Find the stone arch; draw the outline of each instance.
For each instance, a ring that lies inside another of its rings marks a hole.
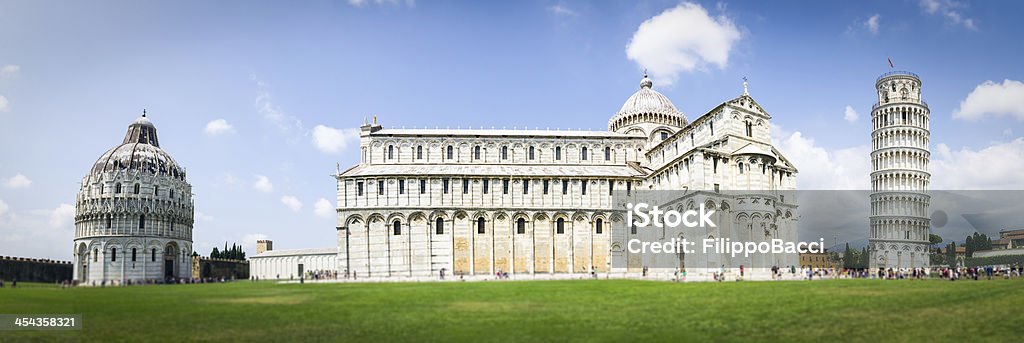
[[[431,212],[428,218],[431,223],[432,223],[438,218],[440,218],[444,220],[448,220],[450,218],[449,217],[448,213],[442,210],[436,210],[432,212]]]
[[[412,212],[408,217],[409,222],[416,221],[422,221],[426,220],[427,216],[426,214],[420,211],[415,211],[417,212]]]
[[[483,218],[486,222],[490,222],[491,218],[490,217],[486,211],[478,211],[474,213],[471,217],[475,224],[476,219]]]
[[[493,214],[493,217],[496,222],[497,221],[505,220],[509,218],[508,214],[506,212],[502,211],[498,211]]]
[[[366,221],[367,224],[375,222],[384,222],[385,218],[382,214],[378,213],[373,213],[369,215],[368,214]]]
[[[390,224],[392,222],[397,219],[398,220],[403,223],[405,223],[406,219],[405,215],[401,212],[392,212],[392,213],[388,215],[386,222]]]

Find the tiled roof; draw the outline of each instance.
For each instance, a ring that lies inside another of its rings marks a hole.
[[[252,257],[254,258],[287,256],[308,255],[315,255],[338,254],[338,248],[311,248],[309,249],[300,249],[278,250],[265,251]]]
[[[481,176],[556,177],[564,176],[579,177],[628,177],[645,176],[640,171],[627,165],[490,165],[468,164],[405,164],[401,165],[387,164],[361,165],[350,169],[339,175],[343,177],[356,177],[398,175],[466,175]]]

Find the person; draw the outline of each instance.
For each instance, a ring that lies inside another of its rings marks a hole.
[[[739,267],[740,275],[740,280],[742,280],[744,276],[744,265],[741,264]],[[774,266],[773,268],[773,275],[774,273]]]
[[[683,268],[681,273],[682,275],[682,281],[685,282],[686,280],[686,275],[687,273],[685,268]]]

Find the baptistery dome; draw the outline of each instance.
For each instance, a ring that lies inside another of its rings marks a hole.
[[[685,117],[665,95],[653,90],[653,83],[646,73],[640,83],[640,89],[627,99],[619,111],[609,120],[609,130],[628,133],[642,133],[647,136],[654,137],[657,132],[664,132],[671,133],[686,125],[687,121]]]
[[[97,160],[82,181],[76,203],[75,262],[74,277],[77,282],[91,285],[126,282],[161,282],[188,278],[191,274],[189,259],[192,252],[192,233],[194,218],[191,187],[186,180],[186,172],[167,152],[160,148],[157,131],[152,122],[144,114],[131,123],[121,144],[110,149]]]

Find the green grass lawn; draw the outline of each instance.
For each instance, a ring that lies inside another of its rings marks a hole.
[[[1021,341],[1024,334],[1024,279],[983,281],[922,281],[834,280],[807,282],[677,283],[621,280],[344,284],[296,284],[252,283],[63,289],[52,287],[0,289],[0,314],[82,314],[84,329],[70,332],[0,331],[0,341],[52,340],[119,341],[234,341],[238,340],[343,341],[637,341],[642,340],[731,341]]]

